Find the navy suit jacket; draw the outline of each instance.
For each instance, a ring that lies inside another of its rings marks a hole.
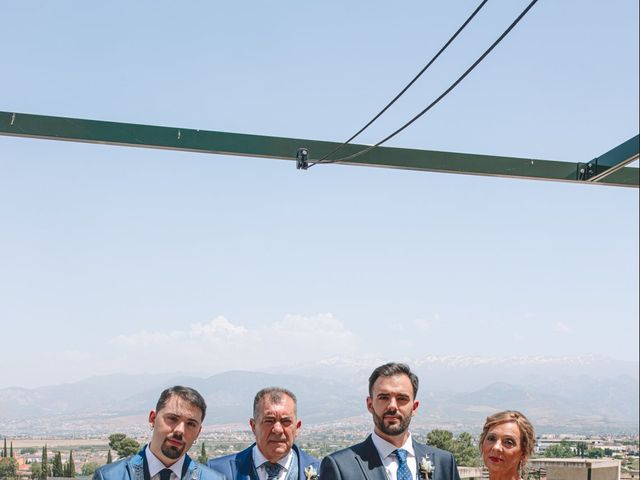
[[[385,468],[370,435],[364,442],[331,454],[323,459],[319,474],[320,480],[388,480]],[[422,458],[427,457],[432,463],[435,468],[429,480],[460,480],[454,456],[449,452],[419,443],[414,440],[413,445],[417,461],[420,462]]]
[[[144,463],[144,451],[145,447],[138,453],[131,456],[103,466],[96,470],[93,476],[93,480],[145,480]],[[185,455],[186,470],[183,468],[184,473],[181,480],[225,480],[224,476],[193,460],[187,455]]]
[[[224,475],[229,480],[259,480],[259,478],[253,460],[252,451],[254,444],[241,452],[209,460],[208,467]],[[298,480],[306,480],[304,472],[305,468],[310,465],[318,472],[320,465],[319,460],[305,453],[294,444],[292,448],[294,449],[298,457]]]

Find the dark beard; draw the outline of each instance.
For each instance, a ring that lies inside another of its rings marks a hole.
[[[179,448],[169,444],[165,441],[161,446],[161,450],[164,456],[173,460],[180,458],[184,451],[184,445]]]
[[[379,416],[374,412],[371,414],[373,415],[374,423],[379,430],[386,435],[395,436],[403,434],[408,428],[411,420],[411,416],[404,418],[400,419],[398,424],[392,425],[385,425],[383,417]],[[391,414],[391,412],[386,412],[382,415]]]

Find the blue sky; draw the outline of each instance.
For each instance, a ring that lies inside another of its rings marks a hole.
[[[253,368],[339,356],[401,358],[428,355],[602,355],[624,360],[638,360],[638,190],[330,165],[297,172],[292,162],[0,137],[0,314],[4,358],[20,359],[0,378],[0,386],[35,386],[121,371],[213,373],[232,368]],[[0,77],[0,110],[341,142],[362,126],[416,74],[478,4],[474,2],[226,2],[147,2],[16,2],[3,6],[3,73]],[[581,162],[595,157],[638,133],[638,2],[540,1],[496,50],[459,87],[428,114],[389,143],[393,146]],[[390,112],[357,140],[373,144],[425,107],[465,70],[523,9],[527,2],[492,0],[459,39]]]

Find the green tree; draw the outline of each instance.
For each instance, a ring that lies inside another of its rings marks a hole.
[[[198,462],[205,465],[207,464],[208,458],[205,446],[205,442],[203,441],[201,445],[201,450],[199,455],[197,459]]]
[[[31,475],[31,479],[33,480],[37,480],[41,478],[41,476],[42,464],[39,462],[35,462],[30,465]]]
[[[39,478],[42,480],[46,480],[49,475],[48,454],[47,449],[47,445],[45,444],[42,451],[41,467],[40,476]]]
[[[83,464],[81,468],[81,475],[84,476],[92,476],[95,472],[100,466],[97,462],[88,462],[84,464]]]
[[[112,461],[112,456],[110,448],[108,451],[106,462],[106,464],[111,464],[113,460]]]
[[[451,431],[438,429],[434,429],[427,434],[426,443],[430,445],[453,453],[457,463],[460,466],[479,466],[482,464],[478,448],[474,441],[472,436],[467,432],[462,432],[456,438]]]
[[[610,448],[604,448],[604,456],[610,457],[613,456],[613,450]]]
[[[427,439],[426,443],[431,446],[452,452],[454,451],[453,442],[453,436],[452,432],[445,430],[438,429],[434,429],[427,434]]]
[[[118,453],[119,458],[127,457],[136,453],[139,451],[140,447],[139,443],[135,439],[127,437],[124,433],[116,433],[109,436],[109,446]]]
[[[6,458],[7,456],[7,446],[6,437],[4,437],[4,444],[1,455],[0,456],[2,458]]]
[[[2,457],[0,460],[0,478],[11,478],[15,477],[17,472],[18,464],[16,459],[11,457]]]
[[[454,449],[453,453],[457,463],[460,466],[475,467],[480,466],[482,462],[480,457],[480,453],[471,435],[467,432],[462,432],[454,439],[453,444]]]
[[[64,473],[61,452],[57,451],[54,456],[51,465],[51,473],[52,477],[61,477],[65,476]]]
[[[75,477],[76,473],[75,464],[73,458],[73,453],[70,449],[69,458],[64,467],[64,472],[66,477],[72,478]]]
[[[549,458],[568,458],[574,456],[574,452],[572,447],[570,443],[563,440],[559,444],[555,444],[550,446],[544,451],[543,456]]]
[[[589,458],[601,458],[605,455],[603,449],[599,448],[594,448],[588,450],[587,454]]]
[[[578,442],[576,445],[576,454],[582,458],[584,458],[586,454],[588,448],[586,443],[584,442]]]
[[[20,454],[33,454],[37,452],[37,448],[35,447],[24,447],[26,448],[21,448],[19,451]]]
[[[13,444],[11,440],[10,446],[10,450],[9,455],[10,458],[14,458]]]

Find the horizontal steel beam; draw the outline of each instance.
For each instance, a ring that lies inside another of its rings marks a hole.
[[[299,148],[303,147],[309,150],[309,163],[322,157],[337,147],[340,143],[302,139],[275,137],[180,128],[144,125],[5,112],[0,112],[0,135],[140,147],[155,148],[183,151],[280,159],[296,161],[296,154]],[[340,164],[396,168],[447,173],[452,173],[584,183],[631,187],[638,187],[640,183],[639,169],[628,167],[620,168],[612,174],[591,182],[580,179],[579,164],[571,162],[410,149],[389,147],[378,147],[361,156]],[[622,144],[622,151],[638,155],[638,136]],[[343,156],[348,156],[368,147],[366,145],[350,144],[341,150]]]

